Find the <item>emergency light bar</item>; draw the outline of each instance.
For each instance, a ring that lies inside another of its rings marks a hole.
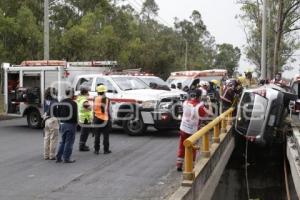
[[[172,71],[171,76],[192,76],[199,77],[216,76],[226,76],[227,74],[227,70],[221,69],[213,69],[211,70],[204,70],[184,71],[173,72]]]
[[[66,61],[58,60],[31,60],[27,61],[23,61],[20,65],[21,66],[64,66],[66,65]]]
[[[77,67],[82,66],[80,67],[89,66],[93,67],[102,66],[115,66],[117,65],[117,61],[85,61],[83,62],[68,62],[68,65],[71,67]]]

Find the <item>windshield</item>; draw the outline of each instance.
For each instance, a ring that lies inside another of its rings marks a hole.
[[[177,85],[177,83],[182,83],[182,87],[188,86],[189,88],[190,86],[190,85],[193,79],[189,77],[182,77],[178,78],[178,76],[175,80],[175,78],[169,78],[167,81],[167,82],[169,85],[169,87],[172,83],[173,84]]]
[[[159,85],[166,86],[167,84],[167,83],[158,77],[138,77],[143,81],[149,86],[151,82],[154,83],[158,84]]]
[[[247,134],[247,130],[249,126],[253,109],[254,99],[255,95],[252,93],[247,93],[249,92],[245,93],[241,101],[239,115],[237,119],[237,129],[243,133],[243,134]]]
[[[111,77],[121,90],[131,90],[144,89],[148,89],[149,87],[142,81],[135,77]]]

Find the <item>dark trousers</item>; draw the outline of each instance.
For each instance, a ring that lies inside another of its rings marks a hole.
[[[232,105],[232,103],[229,103],[225,101],[223,101],[223,109],[222,113],[228,110]]]
[[[77,124],[67,123],[62,123],[60,127],[61,136],[61,140],[59,146],[58,151],[56,156],[57,160],[61,160],[63,156],[64,161],[65,160],[70,160],[70,159],[72,152],[75,139],[76,127]]]
[[[93,127],[92,129],[91,124],[81,124],[81,131],[79,143],[79,148],[84,147],[86,144],[89,134],[89,133],[93,131]]]
[[[95,117],[94,120],[95,129],[94,130],[95,138],[94,147],[95,151],[99,151],[100,149],[100,135],[103,134],[103,140],[104,152],[109,151],[109,133],[111,129],[111,124],[109,120],[108,121],[104,121]]]

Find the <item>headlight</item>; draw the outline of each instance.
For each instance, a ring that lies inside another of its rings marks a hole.
[[[159,105],[159,109],[166,110],[168,110],[172,108],[172,103],[162,103]]]
[[[144,108],[155,108],[157,103],[158,102],[154,100],[150,100],[148,101],[143,101],[141,105],[143,109]]]

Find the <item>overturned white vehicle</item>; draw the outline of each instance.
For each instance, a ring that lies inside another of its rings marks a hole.
[[[286,118],[289,105],[290,101],[296,99],[295,95],[291,93],[289,89],[285,89],[273,84],[265,85],[256,88],[244,90],[239,104],[237,108],[237,112],[235,124],[235,131],[246,138],[248,140],[257,144],[265,145],[270,144],[276,142],[283,142],[283,137],[284,119]]]

